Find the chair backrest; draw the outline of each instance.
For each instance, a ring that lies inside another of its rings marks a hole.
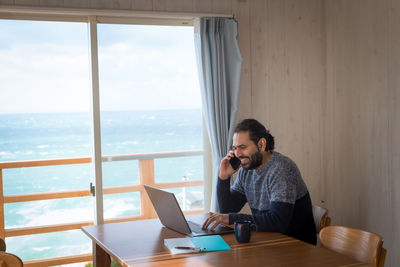
[[[382,247],[382,248],[379,259],[378,264],[377,266],[380,267],[384,267],[385,260],[387,252],[387,250],[386,249]]]
[[[0,267],[23,267],[23,263],[21,259],[17,256],[13,254],[5,252],[0,252]]]
[[[358,261],[370,264],[377,267],[384,265],[386,250],[382,246],[383,242],[381,237],[377,234],[370,232],[358,229],[342,226],[327,226],[320,230],[319,236],[322,246],[329,249],[348,256]]]
[[[1,237],[0,239],[0,251],[4,251],[2,252],[6,251],[6,246],[5,242]]]
[[[317,205],[313,205],[312,208],[313,208],[313,212],[314,220],[316,228],[316,232],[319,233],[321,229],[325,227],[326,226],[330,225],[331,219],[328,215],[327,217],[328,211],[328,210],[324,208]]]

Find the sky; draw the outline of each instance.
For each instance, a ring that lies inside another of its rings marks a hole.
[[[100,103],[101,110],[144,110],[201,108],[201,99],[198,81],[193,38],[193,26],[167,26],[98,24]],[[84,23],[1,20],[0,20],[0,113],[75,112],[90,111],[90,82],[88,36],[88,25]]]

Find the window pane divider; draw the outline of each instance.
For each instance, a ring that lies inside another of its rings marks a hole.
[[[92,130],[93,164],[95,180],[95,224],[104,224],[103,207],[103,195],[102,172],[102,154],[101,149],[100,104],[99,80],[98,61],[98,51],[97,26],[96,17],[89,17],[89,39],[91,80],[91,98]]]

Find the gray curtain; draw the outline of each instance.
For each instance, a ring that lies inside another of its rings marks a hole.
[[[217,210],[216,191],[216,185],[218,177],[220,161],[227,153],[231,147],[233,134],[239,102],[240,80],[242,61],[237,39],[237,23],[235,20],[226,18],[201,18],[195,30],[195,42],[200,84],[205,122],[210,140],[213,160],[212,162],[213,172],[212,177],[204,176],[205,194],[205,210],[209,210],[213,211]]]

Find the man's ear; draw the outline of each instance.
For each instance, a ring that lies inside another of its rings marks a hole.
[[[258,149],[261,151],[265,151],[266,147],[266,142],[267,142],[265,138],[260,138],[260,140],[258,142]]]

